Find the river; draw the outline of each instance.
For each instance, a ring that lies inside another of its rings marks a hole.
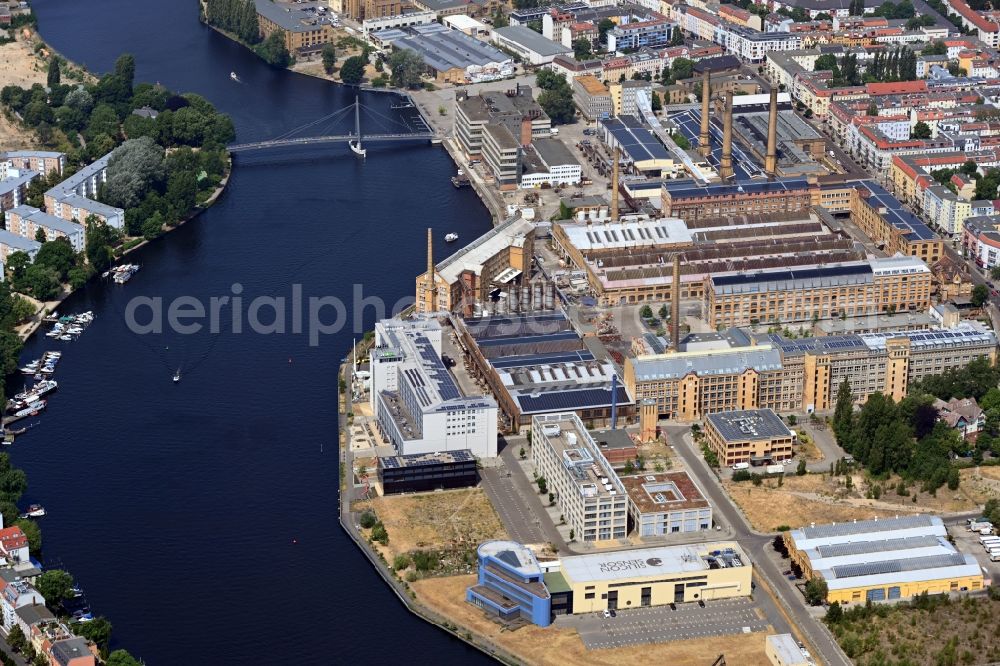
[[[130,299],[192,297],[203,302],[241,290],[246,303],[256,296],[291,296],[293,284],[301,284],[304,298],[337,296],[350,306],[354,283],[391,304],[413,292],[414,277],[424,267],[426,227],[434,227],[439,259],[448,251],[441,238],[456,231],[465,242],[489,229],[489,214],[470,190],[455,191],[448,179],[455,167],[440,146],[371,145],[365,162],[354,158],[344,145],[239,157],[227,190],[215,207],[132,256],[143,268],[125,287],[95,281],[65,302],[61,312],[95,311],[96,322],[74,343],[58,343],[39,335],[27,344],[24,359],[56,347],[65,351],[56,376],[60,386],[38,426],[12,447],[13,462],[26,470],[31,484],[24,502],[42,502],[50,514],[42,520],[45,559],[74,573],[94,610],[114,622],[114,646],[125,647],[150,664],[396,663],[416,657],[443,663],[478,663],[486,657],[408,614],[338,527],[335,372],[352,339],[351,326],[311,347],[307,334],[236,333],[224,324],[220,333],[138,335],[124,324]],[[324,81],[270,68],[244,49],[199,23],[196,0],[35,0],[41,35],[65,56],[95,71],[108,71],[122,51],[137,56],[137,79],[201,94],[234,118],[239,141],[271,138],[353,102],[353,92]],[[388,115],[389,95],[368,94],[361,101]],[[370,329],[376,310],[367,308],[360,329]],[[184,378],[176,385],[170,379],[179,366]],[[231,82],[229,71],[237,71],[243,83]]]

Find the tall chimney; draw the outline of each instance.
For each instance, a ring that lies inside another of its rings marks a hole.
[[[703,75],[702,88],[702,97],[701,126],[699,140],[699,152],[703,157],[707,157],[711,154],[710,137],[709,129],[710,127],[710,73],[706,70]]]
[[[772,86],[770,93],[770,99],[768,123],[767,149],[764,169],[767,176],[772,177],[776,176],[777,162],[777,150],[776,146],[777,138],[777,96],[778,92],[777,88]]]
[[[680,316],[681,280],[680,263],[680,255],[675,253],[673,265],[671,305],[671,309],[672,347],[675,352],[679,350]]]
[[[433,312],[437,310],[437,292],[435,276],[435,267],[433,257],[433,230],[430,228],[427,229],[427,281],[425,297],[425,311],[429,312]]]
[[[611,208],[610,213],[612,222],[617,222],[619,219],[619,184],[620,152],[617,146],[613,152],[612,179],[611,183],[612,189],[610,206]]]
[[[724,123],[722,153],[720,161],[720,177],[725,180],[733,177],[732,156],[732,136],[733,130],[732,126],[733,120],[733,94],[730,90],[725,93]]]

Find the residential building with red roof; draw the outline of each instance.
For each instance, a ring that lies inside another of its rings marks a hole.
[[[0,552],[7,561],[11,563],[25,562],[29,560],[29,544],[26,536],[19,526],[12,526],[0,530]]]
[[[945,4],[951,7],[960,18],[964,27],[976,30],[978,38],[988,45],[994,47],[1000,46],[1000,24],[993,20],[974,10],[963,0],[945,0]]]

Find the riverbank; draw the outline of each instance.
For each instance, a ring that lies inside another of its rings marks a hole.
[[[17,326],[15,330],[22,342],[26,342],[42,325],[46,316],[55,311],[68,298],[85,285],[74,289],[65,284],[63,290],[58,298],[42,302],[23,294],[17,293],[35,306],[35,312],[30,320]],[[190,211],[173,225],[167,225],[161,237],[197,218],[202,213],[214,205],[225,190],[232,173],[232,158],[230,154],[226,171],[213,193],[203,202]],[[125,249],[120,253],[115,254],[116,259],[123,259],[149,244],[151,239],[142,238],[140,242]],[[96,273],[88,279],[86,284],[98,277]]]
[[[460,626],[449,621],[447,617],[421,602],[416,590],[395,572],[385,558],[361,532],[357,515],[351,508],[354,498],[354,480],[353,457],[350,449],[349,418],[351,411],[351,383],[354,360],[349,352],[338,370],[337,394],[338,418],[339,485],[338,502],[339,524],[376,572],[403,605],[412,615],[502,663],[519,664],[521,660],[480,633],[471,631],[470,627]],[[369,342],[356,347],[353,353],[359,358],[367,354]]]

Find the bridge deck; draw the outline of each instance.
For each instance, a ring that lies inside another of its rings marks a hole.
[[[341,142],[345,142],[357,140],[358,136],[353,134],[331,135],[271,140],[228,145],[229,152],[243,152],[276,147]],[[412,132],[410,133],[378,134],[362,135],[363,143],[373,142],[419,140],[431,140],[434,135],[430,132]]]

